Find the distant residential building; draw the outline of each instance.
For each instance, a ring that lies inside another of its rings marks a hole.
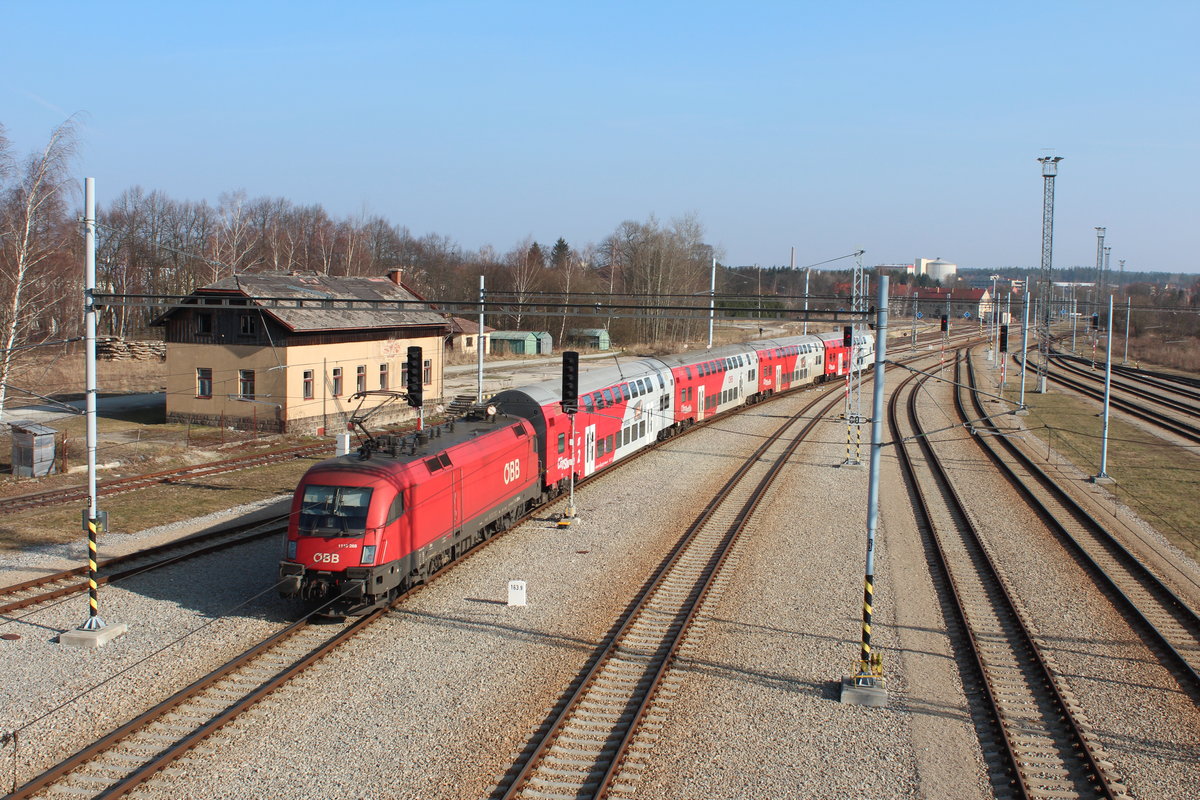
[[[453,352],[465,354],[478,354],[478,349],[482,344],[484,355],[490,353],[490,334],[496,330],[490,326],[484,325],[481,334],[478,320],[470,320],[458,317],[451,317],[447,320],[451,328],[446,340],[446,347]]]
[[[360,405],[352,396],[362,391],[404,392],[408,346],[421,346],[425,405],[433,405],[442,395],[443,344],[450,324],[401,283],[398,269],[385,277],[338,277],[306,273],[258,273],[237,275],[195,290],[184,305],[171,309],[152,323],[166,328],[167,420],[283,432],[328,433],[344,431],[349,417]],[[414,416],[407,404],[392,400],[371,419],[374,426]],[[299,308],[273,307],[254,298],[284,298],[302,301]],[[349,307],[348,300],[405,301],[404,305]],[[384,404],[388,396],[374,393],[363,400],[363,411]]]

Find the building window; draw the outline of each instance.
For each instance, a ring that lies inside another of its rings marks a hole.
[[[255,394],[255,370],[239,370],[239,394],[242,399],[253,399]]]
[[[365,365],[359,365],[356,369],[356,392],[361,393],[366,391],[366,369]]]
[[[196,368],[196,396],[199,398],[205,398],[207,399],[212,397],[212,368]]]
[[[469,348],[473,346],[474,338],[468,335],[465,339],[465,348]]]
[[[314,370],[305,370],[303,373],[303,398],[309,400],[314,398]]]
[[[379,365],[379,390],[388,390],[388,373],[389,367],[386,362]]]
[[[424,359],[423,364],[422,381],[424,385],[432,385],[432,359]]]
[[[213,316],[211,312],[197,312],[195,316],[195,331],[197,335],[211,335],[213,331]]]
[[[254,316],[247,314],[245,314],[240,316],[240,335],[245,336],[254,336],[256,333],[256,320]]]
[[[332,379],[331,377],[332,389],[331,394],[335,397],[341,396],[342,392],[342,376],[343,378],[342,368],[336,366],[332,371]]]

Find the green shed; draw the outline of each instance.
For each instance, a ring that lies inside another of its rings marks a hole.
[[[490,346],[492,354],[536,355],[538,351],[538,339],[535,333],[520,331],[496,331],[490,334]]]

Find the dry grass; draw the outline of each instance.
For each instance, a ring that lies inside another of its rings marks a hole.
[[[1116,481],[1107,489],[1193,558],[1200,558],[1200,521],[1195,512],[1195,499],[1200,493],[1200,454],[1186,448],[1168,445],[1154,435],[1111,414],[1106,472]],[[1051,458],[1065,458],[1083,472],[1094,476],[1098,472],[1102,439],[1102,423],[1094,404],[1053,388],[1046,394],[1031,393],[1027,384],[1026,395],[1029,413],[1025,423]],[[1017,393],[1010,390],[1004,394],[1016,403]]]
[[[316,459],[287,459],[271,466],[220,474],[136,491],[100,499],[100,507],[109,513],[109,532],[101,539],[187,519],[273,496],[292,493],[303,473]],[[41,510],[32,510],[8,514],[0,522],[0,551],[20,549],[30,545],[82,541],[80,506],[73,504]]]

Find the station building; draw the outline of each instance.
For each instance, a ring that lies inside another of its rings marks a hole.
[[[339,277],[306,273],[254,273],[234,276],[195,290],[184,304],[167,311],[152,323],[165,327],[167,374],[166,420],[276,432],[331,434],[345,431],[349,418],[361,405],[351,397],[360,391],[404,391],[408,346],[421,346],[424,404],[431,408],[443,396],[443,344],[452,326],[401,282],[399,269],[383,277]],[[412,418],[415,413],[404,401],[373,393],[362,402],[362,412],[380,406],[371,419],[371,427]],[[298,308],[276,307],[256,297],[303,301]],[[351,306],[350,300],[397,301],[396,305]]]

